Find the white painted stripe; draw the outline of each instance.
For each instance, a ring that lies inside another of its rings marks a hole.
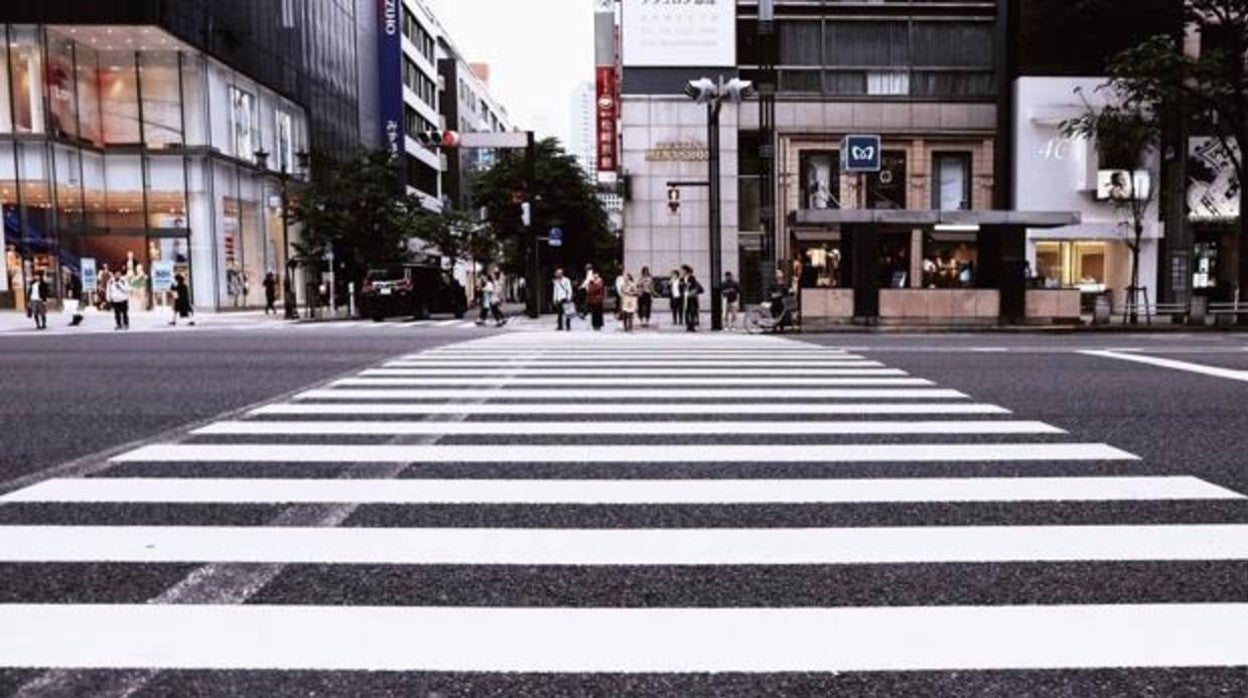
[[[752,421],[665,421],[661,422],[593,421],[523,421],[483,422],[407,421],[224,421],[196,429],[192,433],[198,435],[481,435],[485,436],[544,435],[612,435],[635,436],[670,435],[708,436],[729,435],[839,435],[924,434],[1066,434],[1065,430],[1037,421],[996,420],[920,421]]]
[[[774,349],[755,351],[710,351],[699,349],[679,351],[651,350],[628,351],[606,350],[561,350],[549,348],[531,350],[467,351],[435,350],[405,357],[409,360],[423,358],[452,359],[456,360],[469,359],[522,360],[528,357],[578,358],[591,359],[606,357],[628,359],[727,359],[736,360],[763,359],[842,360],[862,359],[860,355],[820,352],[794,352]]]
[[[614,415],[733,415],[752,419],[765,415],[1009,415],[1010,411],[999,406],[977,403],[731,403],[709,404],[620,402],[616,403],[594,403],[592,407],[580,403],[384,404],[341,403],[337,404],[306,404],[286,403],[263,406],[248,412],[250,416],[269,415],[457,415],[592,415],[602,413]]]
[[[1231,369],[1144,355],[1130,354],[1114,351],[1088,350],[1079,352],[1086,355],[1138,363],[1164,368],[1189,372],[1214,377],[1243,382],[1248,382],[1248,371]]]
[[[438,321],[432,324],[438,327],[446,327],[455,325],[459,325],[463,324],[463,320],[459,319],[448,320]]]
[[[579,391],[562,388],[541,389],[533,388],[489,389],[351,389],[347,388],[310,390],[295,396],[300,400],[463,400],[474,401],[496,399],[567,399],[572,396],[587,402],[623,399],[663,399],[686,400],[696,399],[787,400],[812,399],[965,399],[967,395],[955,390],[927,388],[830,388],[822,389],[800,388],[736,388],[724,389],[691,387],[675,389],[653,388],[607,388]]]
[[[613,361],[609,367],[600,362],[577,364],[558,362],[535,364],[511,364],[483,363],[461,364],[446,362],[423,364],[407,362],[388,362],[380,369],[368,369],[363,375],[451,375],[508,372],[522,372],[527,375],[602,375],[608,373],[614,375],[791,375],[804,377],[816,373],[820,375],[906,375],[901,369],[886,368],[875,362],[862,362],[845,365],[787,366],[766,367],[757,365],[725,364],[706,366],[692,366],[685,364],[664,364],[640,365]]]
[[[860,360],[844,361],[825,361],[821,362],[759,359],[750,361],[735,360],[643,360],[617,359],[569,360],[554,358],[536,358],[531,360],[517,361],[491,360],[487,359],[401,361],[389,362],[385,366],[395,368],[457,368],[470,369],[577,368],[590,368],[601,372],[611,367],[648,368],[707,368],[721,370],[731,370],[738,367],[780,371],[820,371],[826,369],[865,368],[880,368],[884,366],[881,362]]]
[[[51,480],[0,497],[0,503],[89,503],[93,502],[154,503],[298,504],[305,503],[418,504],[629,505],[648,504],[732,504],[751,503],[798,504],[934,502],[1012,502],[1234,500],[1248,497],[1193,477],[1090,477],[1014,478],[738,480],[434,480],[270,479],[92,478]]]
[[[212,563],[464,565],[785,565],[1117,561],[1248,560],[1248,524],[1216,524],[1212,525],[882,527],[806,529],[724,529],[360,528],[201,526],[0,526],[0,563],[105,562],[136,563]]]
[[[969,462],[1136,460],[1136,456],[1104,444],[1084,443],[1036,444],[861,444],[795,445],[744,445],[740,444],[682,445],[443,445],[409,444],[370,445],[300,444],[158,444],[145,446],[110,459],[114,462],[291,462],[318,463],[379,462],[438,463],[712,463]]]
[[[718,386],[780,386],[793,385],[814,386],[818,385],[839,386],[932,386],[934,382],[921,378],[897,377],[827,377],[812,375],[805,377],[747,377],[727,376],[705,377],[539,377],[530,377],[522,374],[517,376],[409,377],[376,377],[348,378],[335,381],[330,385],[355,387],[368,386],[380,387],[429,386],[496,386],[500,384],[523,386],[545,385],[579,387],[606,386],[660,386],[683,385]],[[604,367],[603,372],[610,373],[610,367]]]
[[[745,673],[949,670],[1006,670],[1231,667],[1248,665],[1248,604],[1153,604],[827,608],[681,608],[677,609],[405,607],[101,604],[0,605],[0,662],[12,668],[221,670],[590,673]]]

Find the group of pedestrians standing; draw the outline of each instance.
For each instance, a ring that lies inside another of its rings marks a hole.
[[[112,311],[116,330],[130,330],[130,304],[133,290],[126,276],[107,272],[106,268],[100,273],[108,275],[99,281],[102,308]],[[28,305],[28,316],[33,319],[37,330],[47,330],[47,312],[51,289],[42,271],[37,271],[27,291]],[[70,326],[82,325],[85,307],[96,305],[85,291],[79,276],[71,275],[65,290],[64,300],[66,311],[73,310]],[[176,274],[171,292],[174,298],[172,318],[168,325],[176,325],[179,318],[188,319],[190,325],[194,325],[189,286],[182,274]]]
[[[502,309],[504,297],[504,285],[501,272],[493,268],[483,274],[478,283],[478,290],[480,301],[480,307],[477,325],[485,325],[489,319],[493,319],[496,327],[501,327],[509,321]]]
[[[626,271],[620,273],[615,280],[614,289],[617,298],[616,315],[624,332],[633,332],[639,323],[641,328],[650,328],[655,296],[666,295],[670,298],[673,325],[686,327],[686,331],[695,332],[699,323],[699,297],[707,293],[690,266],[685,265],[673,272],[664,289],[647,267],[643,267],[637,277]],[[552,302],[557,318],[557,330],[570,331],[573,318],[584,319],[588,316],[593,330],[599,331],[604,327],[607,298],[607,286],[600,273],[590,265],[586,265],[584,278],[578,283],[574,283],[561,268],[556,268],[552,282]],[[578,304],[578,294],[584,302]]]

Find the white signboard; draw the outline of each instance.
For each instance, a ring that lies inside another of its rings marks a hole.
[[[622,28],[622,63],[627,67],[736,67],[736,0],[623,0]]]

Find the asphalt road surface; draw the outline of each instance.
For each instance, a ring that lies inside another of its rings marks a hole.
[[[819,335],[798,338],[428,330],[420,332],[324,331],[25,337],[0,337],[8,399],[0,410],[0,696],[618,696],[1240,696],[1248,694],[1248,476],[1242,454],[1248,429],[1248,342],[1241,335]]]

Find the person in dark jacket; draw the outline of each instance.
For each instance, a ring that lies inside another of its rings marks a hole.
[[[175,276],[175,282],[173,287],[174,299],[173,317],[169,325],[176,326],[178,318],[189,319],[188,324],[192,326],[195,324],[193,317],[193,310],[190,297],[190,291],[185,279],[180,273]]]
[[[603,326],[603,318],[606,294],[606,288],[603,279],[597,272],[591,271],[586,285],[587,305],[592,317],[592,329],[599,332]]]
[[[49,285],[44,279],[43,271],[36,271],[33,280],[28,289],[28,298],[29,316],[35,320],[37,330],[45,330],[47,326],[47,303],[50,291]]]
[[[267,315],[271,313],[276,314],[275,304],[278,285],[278,281],[274,272],[270,271],[266,275],[263,281],[263,287],[266,301],[265,314]]]
[[[705,292],[704,288],[696,278],[691,267],[686,265],[681,267],[683,272],[682,281],[684,305],[683,312],[687,331],[695,333],[700,317],[699,296]]]

